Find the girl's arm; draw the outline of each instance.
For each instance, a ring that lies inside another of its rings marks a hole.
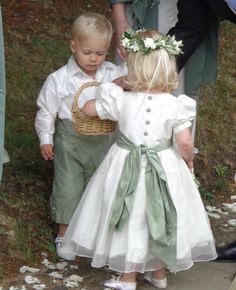
[[[91,100],[87,102],[84,105],[82,110],[84,114],[85,114],[90,117],[93,117],[98,116],[96,109],[95,100]]]
[[[194,146],[190,132],[189,128],[186,128],[175,135],[177,144],[181,155],[182,157],[185,161],[186,162],[189,169],[193,169],[193,159],[194,155],[193,152]]]

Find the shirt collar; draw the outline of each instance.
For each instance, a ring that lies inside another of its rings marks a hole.
[[[77,64],[73,56],[71,56],[67,64],[67,67],[68,77],[71,77],[78,73],[80,73],[84,75],[86,75]]]
[[[71,77],[77,74],[78,73],[83,75],[84,76],[88,77],[89,76],[85,73],[83,71],[78,65],[75,60],[73,56],[71,56],[67,64],[67,67],[68,77]],[[102,80],[104,75],[105,75],[105,71],[108,69],[112,69],[112,67],[109,62],[105,61],[104,61],[98,69],[96,73],[96,78],[99,82],[100,81]]]

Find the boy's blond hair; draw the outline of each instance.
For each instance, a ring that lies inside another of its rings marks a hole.
[[[128,69],[127,84],[129,89],[133,91],[154,90],[166,92],[170,92],[178,87],[178,75],[177,73],[175,56],[169,54],[165,49],[161,48],[162,49],[157,49],[146,55],[139,51],[135,52],[129,52],[127,61]],[[162,35],[156,31],[152,30],[146,31],[141,31],[136,34],[142,38],[151,38]]]
[[[77,18],[75,20],[72,27],[72,38],[76,38],[80,41],[82,41],[86,40],[90,38],[94,38],[103,40],[109,44],[111,40],[113,32],[112,26],[110,21],[104,16],[104,15],[96,13],[90,12],[81,15]]]

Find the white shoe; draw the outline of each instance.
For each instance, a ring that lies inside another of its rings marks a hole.
[[[119,276],[116,280],[115,278],[105,281],[104,284],[105,286],[111,288],[119,290],[136,290],[137,284],[136,282],[131,282],[119,281],[120,277]]]
[[[55,240],[57,254],[60,258],[71,261],[76,259],[75,258],[76,256],[69,251],[64,247],[63,241],[63,237],[57,237]]]
[[[144,279],[147,281],[157,288],[158,288],[162,289],[167,288],[167,278],[159,279],[161,280],[152,277],[152,272],[147,272],[146,274],[145,272]]]

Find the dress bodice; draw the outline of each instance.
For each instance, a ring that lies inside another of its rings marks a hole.
[[[181,95],[176,97],[168,93],[150,94],[139,92],[125,92],[120,88],[114,84],[109,83],[101,86],[98,91],[99,97],[96,102],[96,107],[100,118],[104,119],[108,118],[118,122],[119,130],[135,144],[143,144],[146,146],[155,146],[172,138],[173,134],[178,132],[190,126],[195,114],[195,101],[185,95]]]

